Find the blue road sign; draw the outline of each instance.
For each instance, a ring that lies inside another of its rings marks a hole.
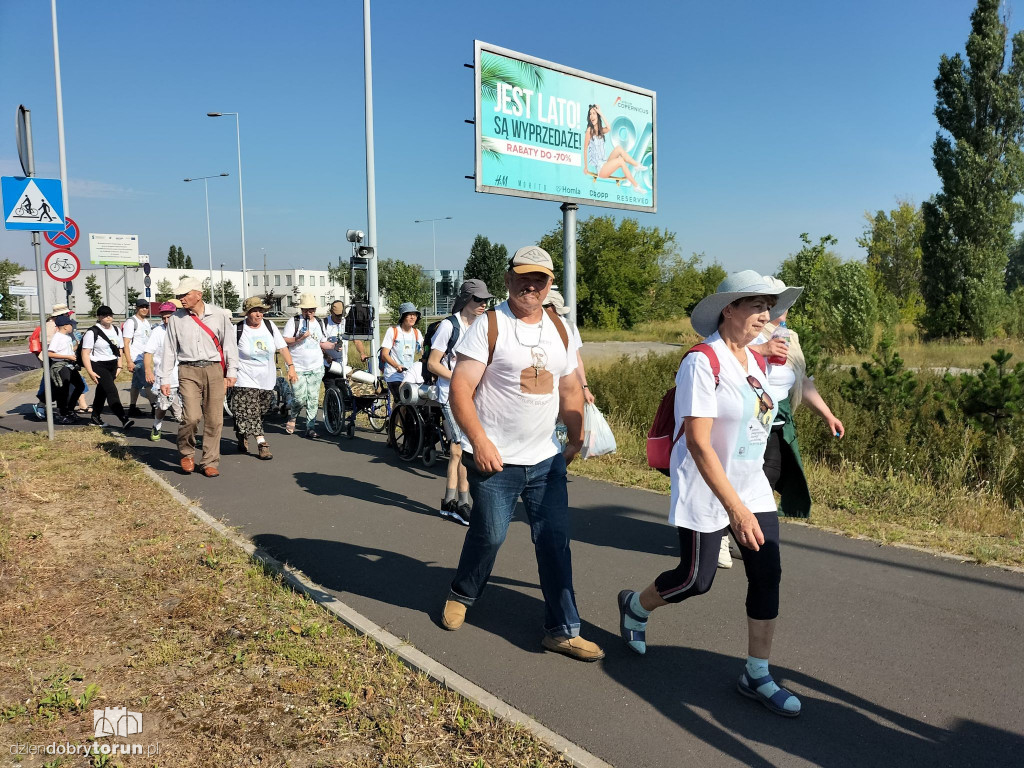
[[[63,209],[62,185],[60,179],[51,179],[16,177],[0,177],[0,192],[2,192],[4,225],[7,230],[15,230],[49,232],[63,232],[66,227]]]

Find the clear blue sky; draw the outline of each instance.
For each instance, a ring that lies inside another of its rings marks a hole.
[[[657,91],[658,104],[659,213],[635,215],[642,223],[675,232],[681,253],[703,252],[728,268],[770,271],[798,247],[798,233],[834,234],[845,258],[864,258],[854,239],[864,230],[863,212],[894,208],[897,197],[920,202],[938,190],[930,149],[935,133],[933,82],[940,55],[964,50],[974,3],[965,0],[862,0],[856,3],[744,0],[726,3],[668,2],[505,3],[377,1],[372,6],[378,237],[381,255],[431,265],[431,227],[413,219],[453,216],[437,226],[438,268],[461,268],[477,232],[513,248],[535,241],[561,221],[557,203],[479,194],[464,176],[473,173],[473,109],[472,48],[474,38]],[[361,1],[353,0],[288,3],[252,0],[58,2],[71,214],[86,232],[133,233],[160,267],[172,242],[183,246],[199,267],[208,263],[202,184],[183,184],[185,176],[231,173],[209,183],[214,263],[241,268],[234,121],[206,118],[206,111],[240,112],[248,267],[260,267],[265,247],[270,267],[317,267],[348,253],[344,229],[366,228]],[[20,175],[12,127],[19,102],[32,109],[38,175],[59,176],[49,2],[2,0],[0,4],[0,175]],[[27,233],[0,233],[0,256],[29,264],[33,257]],[[580,218],[618,212],[581,205]],[[84,240],[75,250],[87,262]]]

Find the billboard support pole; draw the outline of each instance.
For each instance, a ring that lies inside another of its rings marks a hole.
[[[39,305],[41,356],[43,367],[43,374],[47,431],[49,440],[54,440],[53,406],[53,395],[51,386],[47,331],[46,325],[44,273],[40,239],[38,231],[32,231],[32,241],[36,263],[36,269],[37,293]],[[24,108],[23,113],[24,118],[27,173],[30,178],[35,176],[33,143],[32,136],[30,110]]]
[[[560,209],[563,214],[563,255],[564,269],[562,291],[565,304],[569,311],[568,317],[573,325],[577,324],[576,298],[577,266],[576,252],[577,216],[578,206],[574,203],[561,203]]]
[[[366,163],[367,221],[367,244],[374,250],[367,266],[367,291],[369,300],[373,309],[371,348],[371,370],[375,369],[380,340],[380,306],[378,286],[378,261],[375,192],[375,173],[373,127],[372,71],[370,0],[363,0],[364,85],[364,105]]]

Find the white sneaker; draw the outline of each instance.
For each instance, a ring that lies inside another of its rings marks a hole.
[[[733,560],[730,552],[728,535],[727,534],[722,537],[718,561],[718,567],[727,569],[733,567]]]

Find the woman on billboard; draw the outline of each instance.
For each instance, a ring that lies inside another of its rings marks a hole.
[[[611,129],[598,104],[588,106],[587,128],[585,133],[586,163],[584,170],[586,174],[604,179],[611,178],[614,172],[621,169],[625,180],[640,194],[645,194],[646,190],[641,187],[630,172],[630,167],[641,168],[642,164],[634,159],[619,146],[613,146],[609,154],[606,150],[605,136]]]

